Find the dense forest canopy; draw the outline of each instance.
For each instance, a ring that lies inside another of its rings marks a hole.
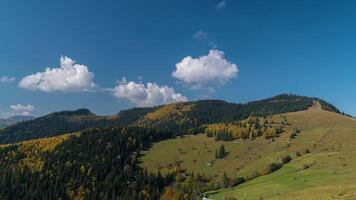
[[[277,137],[290,124],[283,113],[305,110],[318,102],[321,108],[330,111],[340,113],[335,107],[328,103],[319,99],[292,95],[280,95],[272,98],[243,104],[228,103],[220,100],[205,100],[164,105],[150,108],[137,108],[125,110],[113,116],[98,116],[85,109],[70,111],[57,112],[32,120],[16,124],[0,131],[0,143],[10,143],[26,140],[30,141],[0,146],[0,199],[95,199],[154,200],[162,197],[168,199],[174,196],[178,199],[195,198],[201,197],[203,191],[234,186],[242,183],[252,177],[238,177],[230,178],[224,175],[220,184],[216,184],[213,177],[197,174],[186,173],[180,166],[179,162],[174,163],[172,170],[164,176],[160,173],[151,173],[139,166],[141,151],[149,149],[153,143],[185,134],[205,133],[209,137],[213,137],[217,140],[252,139],[263,135],[266,139]],[[273,163],[259,175],[272,173],[291,160],[285,159],[280,163]],[[224,159],[228,152],[222,144],[216,152],[215,159]],[[275,114],[282,114],[277,118],[270,118]],[[48,138],[44,139],[32,140],[35,138]],[[294,139],[298,132],[290,138]]]
[[[166,139],[171,137],[171,134],[149,129],[130,127],[132,128],[112,128],[93,129],[81,132],[79,135],[73,135],[48,151],[36,151],[36,153],[29,153],[30,149],[22,147],[29,144],[18,144],[0,148],[0,199],[113,199],[139,200],[146,199],[158,199],[165,186],[171,183],[173,179],[171,175],[152,174],[139,168],[138,163],[138,158],[141,150],[146,149],[150,146],[152,142]],[[24,165],[19,163],[34,162],[30,165]],[[46,144],[42,144],[42,148],[46,148]],[[28,167],[30,166],[37,166],[36,168]]]
[[[113,116],[98,116],[85,109],[81,109],[74,111],[69,111],[57,112],[38,118],[13,125],[0,130],[0,144],[9,143],[39,138],[54,136],[66,133],[71,133],[89,128],[113,126],[138,126],[158,129],[175,133],[175,135],[202,133],[203,125],[217,123],[229,123],[239,121],[247,118],[252,115],[255,116],[264,116],[305,110],[312,106],[315,101],[318,101],[323,109],[333,112],[340,113],[340,111],[332,105],[320,99],[302,96],[283,94],[267,99],[242,104],[230,103],[220,100],[201,100],[193,102],[188,102],[163,105],[150,108],[136,108],[124,110]]]

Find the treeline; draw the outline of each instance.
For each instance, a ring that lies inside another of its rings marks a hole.
[[[180,103],[183,105],[177,107],[172,114],[158,119],[147,119],[141,118],[139,121],[139,125],[146,127],[152,127],[174,132],[177,134],[192,134],[201,133],[204,129],[203,125],[208,124],[225,123],[223,124],[234,123],[243,120],[251,116],[264,117],[276,114],[280,114],[305,110],[312,106],[316,99],[303,96],[283,94],[267,99],[251,102],[244,104],[229,103],[219,100],[202,100],[194,102]],[[329,110],[339,112],[336,108],[329,104],[320,100],[320,104]],[[155,111],[161,109],[166,109],[166,105],[155,107]],[[245,132],[240,136],[250,138],[245,134],[251,134]],[[185,108],[189,107],[191,109],[179,109],[179,107]]]
[[[125,110],[113,116],[97,116],[86,109],[82,109],[75,111],[70,111],[58,112],[42,117],[10,126],[0,131],[0,144],[17,142],[20,141],[53,136],[80,131],[84,129],[91,128],[113,126],[139,126],[147,128],[152,128],[175,133],[176,136],[187,134],[195,134],[203,132],[205,124],[228,123],[234,123],[245,119],[251,116],[263,117],[272,115],[305,110],[312,106],[315,101],[318,101],[323,109],[339,113],[335,107],[328,103],[319,99],[302,96],[284,94],[267,99],[247,103],[243,104],[229,103],[219,100],[203,100],[192,102],[178,103],[174,105],[165,105],[149,108],[137,108]],[[259,133],[243,131],[239,137],[250,137]]]
[[[104,117],[95,115],[87,109],[79,109],[75,111],[69,111],[55,112],[48,115],[31,120],[15,124],[4,129],[0,130],[0,144],[11,143],[39,138],[51,137],[67,133],[71,133],[91,128],[101,128],[111,126],[119,126],[123,127],[135,122],[138,118],[152,110],[152,108],[136,108],[128,110],[124,110],[114,116]]]
[[[36,154],[38,160],[43,162],[37,170],[30,169],[25,165],[19,165],[23,159],[28,159],[27,154],[17,145],[11,145],[0,149],[0,199],[89,199],[112,199],[139,200],[143,199],[152,200],[159,199],[164,188],[173,181],[173,176],[170,174],[163,176],[159,173],[153,174],[139,168],[138,163],[138,159],[141,150],[149,148],[152,142],[162,140],[169,138],[172,134],[149,129],[133,127],[127,128],[115,128],[93,129],[84,131],[78,135],[73,136],[56,146],[53,150]]]
[[[187,173],[183,170],[179,171],[175,174],[175,179],[174,183],[167,187],[164,191],[161,198],[163,200],[171,200],[200,199],[204,196],[209,196],[203,194],[207,192],[224,188],[230,188],[235,187],[246,182],[261,176],[270,174],[278,170],[291,161],[292,161],[292,157],[288,155],[281,158],[279,162],[274,162],[267,165],[259,171],[253,173],[249,175],[243,176],[236,176],[230,177],[224,172],[219,176],[209,176],[204,174],[198,173]]]
[[[285,126],[290,125],[285,116],[280,116],[280,121],[276,122],[272,119],[268,119],[267,117],[257,117],[251,116],[245,120],[235,123],[220,123],[207,125],[204,131],[208,137],[214,137],[215,140],[221,140],[228,141],[236,139],[252,139],[260,136],[264,136],[267,139],[276,137],[284,131]]]

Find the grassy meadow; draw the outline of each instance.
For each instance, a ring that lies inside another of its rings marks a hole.
[[[273,173],[265,176],[260,176],[234,188],[212,191],[208,193],[210,199],[223,199],[227,198],[244,199],[301,199],[356,199],[356,156],[356,120],[337,114],[321,110],[317,106],[306,111],[285,114],[291,125],[274,141],[265,139],[261,137],[253,140],[216,141],[212,138],[208,138],[203,135],[192,136],[164,141],[157,143],[141,157],[141,166],[151,171],[160,171],[164,173],[168,171],[168,166],[179,159],[182,168],[188,171],[197,172],[220,177],[224,171],[231,177],[236,176],[248,176],[262,170],[270,163],[279,161],[284,156],[288,155],[292,156],[292,161]],[[212,165],[206,164],[214,160],[215,151],[222,143],[230,154],[224,158],[216,160]],[[294,127],[302,131],[292,140],[289,136]],[[296,156],[298,151],[301,156]]]

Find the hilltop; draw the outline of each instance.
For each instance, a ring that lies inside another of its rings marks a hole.
[[[262,137],[250,140],[217,141],[202,134],[193,136],[168,140],[157,143],[149,150],[143,153],[142,162],[142,167],[147,168],[152,172],[158,171],[169,173],[178,161],[180,169],[189,174],[205,174],[209,181],[205,183],[192,181],[186,190],[206,191],[211,199],[222,199],[226,198],[237,199],[300,199],[356,199],[356,177],[353,172],[356,162],[352,152],[356,151],[356,120],[347,116],[322,109],[321,103],[315,102],[308,110],[288,113],[281,115],[274,115],[271,119],[278,123],[281,118],[285,118],[289,125],[285,125],[285,131],[277,137],[267,140]],[[214,159],[214,153],[222,144],[225,146],[228,155],[222,159]],[[226,175],[227,189],[219,189],[210,191],[206,188],[219,188],[223,180]],[[178,184],[169,190],[172,198]],[[269,172],[269,168],[273,163],[278,167]],[[182,179],[181,184],[187,184],[187,179]],[[291,161],[282,161],[289,156]],[[287,164],[278,165],[283,162]]]
[[[127,199],[176,199],[188,196],[193,199],[200,199],[204,193],[217,200],[224,197],[235,198],[256,199],[261,196],[266,199],[315,198],[338,197],[342,198],[352,197],[354,175],[351,173],[356,163],[351,155],[354,149],[356,122],[353,118],[343,115],[332,105],[319,99],[294,95],[280,95],[272,98],[241,104],[230,103],[219,100],[205,100],[164,105],[150,108],[135,108],[122,111],[112,116],[98,116],[85,109],[57,112],[5,128],[0,134],[2,143],[13,143],[0,146],[0,165],[3,169],[0,173],[0,197],[4,199],[20,198],[25,199],[108,199],[112,198]],[[318,184],[325,185],[321,189]]]
[[[234,122],[245,119],[251,115],[258,116],[263,116],[305,110],[312,106],[314,101],[318,101],[322,109],[340,113],[339,110],[330,104],[320,99],[295,95],[282,94],[274,97],[242,104],[230,103],[220,100],[202,100],[191,102],[177,103],[164,105],[148,108],[136,108],[124,110],[113,116],[99,116],[92,113],[87,109],[80,109],[73,111],[64,111],[52,113],[48,115],[13,125],[0,130],[0,143],[10,143],[38,138],[49,137],[78,131],[90,128],[113,126],[137,126],[158,129],[174,133],[175,135],[194,134],[200,133],[205,124]]]

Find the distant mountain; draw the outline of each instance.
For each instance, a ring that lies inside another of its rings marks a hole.
[[[164,105],[148,108],[135,108],[121,111],[117,115],[109,116],[99,116],[92,113],[87,109],[81,109],[74,111],[67,111],[57,112],[38,118],[13,125],[0,130],[0,144],[53,136],[80,131],[84,129],[105,127],[110,126],[119,126],[123,127],[130,126],[135,126],[158,129],[178,135],[189,134],[195,134],[201,132],[203,125],[221,122],[234,122],[242,120],[252,115],[262,116],[306,110],[310,107],[317,101],[322,109],[338,113],[341,113],[337,108],[321,99],[295,95],[283,94],[274,97],[242,104],[230,103],[220,100],[202,100],[190,102],[178,103]]]
[[[4,119],[0,119],[0,128],[4,128],[4,127],[12,125],[17,123],[20,122],[31,120],[35,118],[34,116],[15,116],[8,118]]]
[[[101,126],[106,126],[106,118],[97,116],[86,109],[81,109],[74,111],[67,111],[57,112],[41,117],[20,123],[15,124],[11,126],[6,127],[0,131],[0,143],[9,143],[19,141],[27,140],[37,138],[41,138],[59,135],[61,134],[75,132],[87,128]]]

